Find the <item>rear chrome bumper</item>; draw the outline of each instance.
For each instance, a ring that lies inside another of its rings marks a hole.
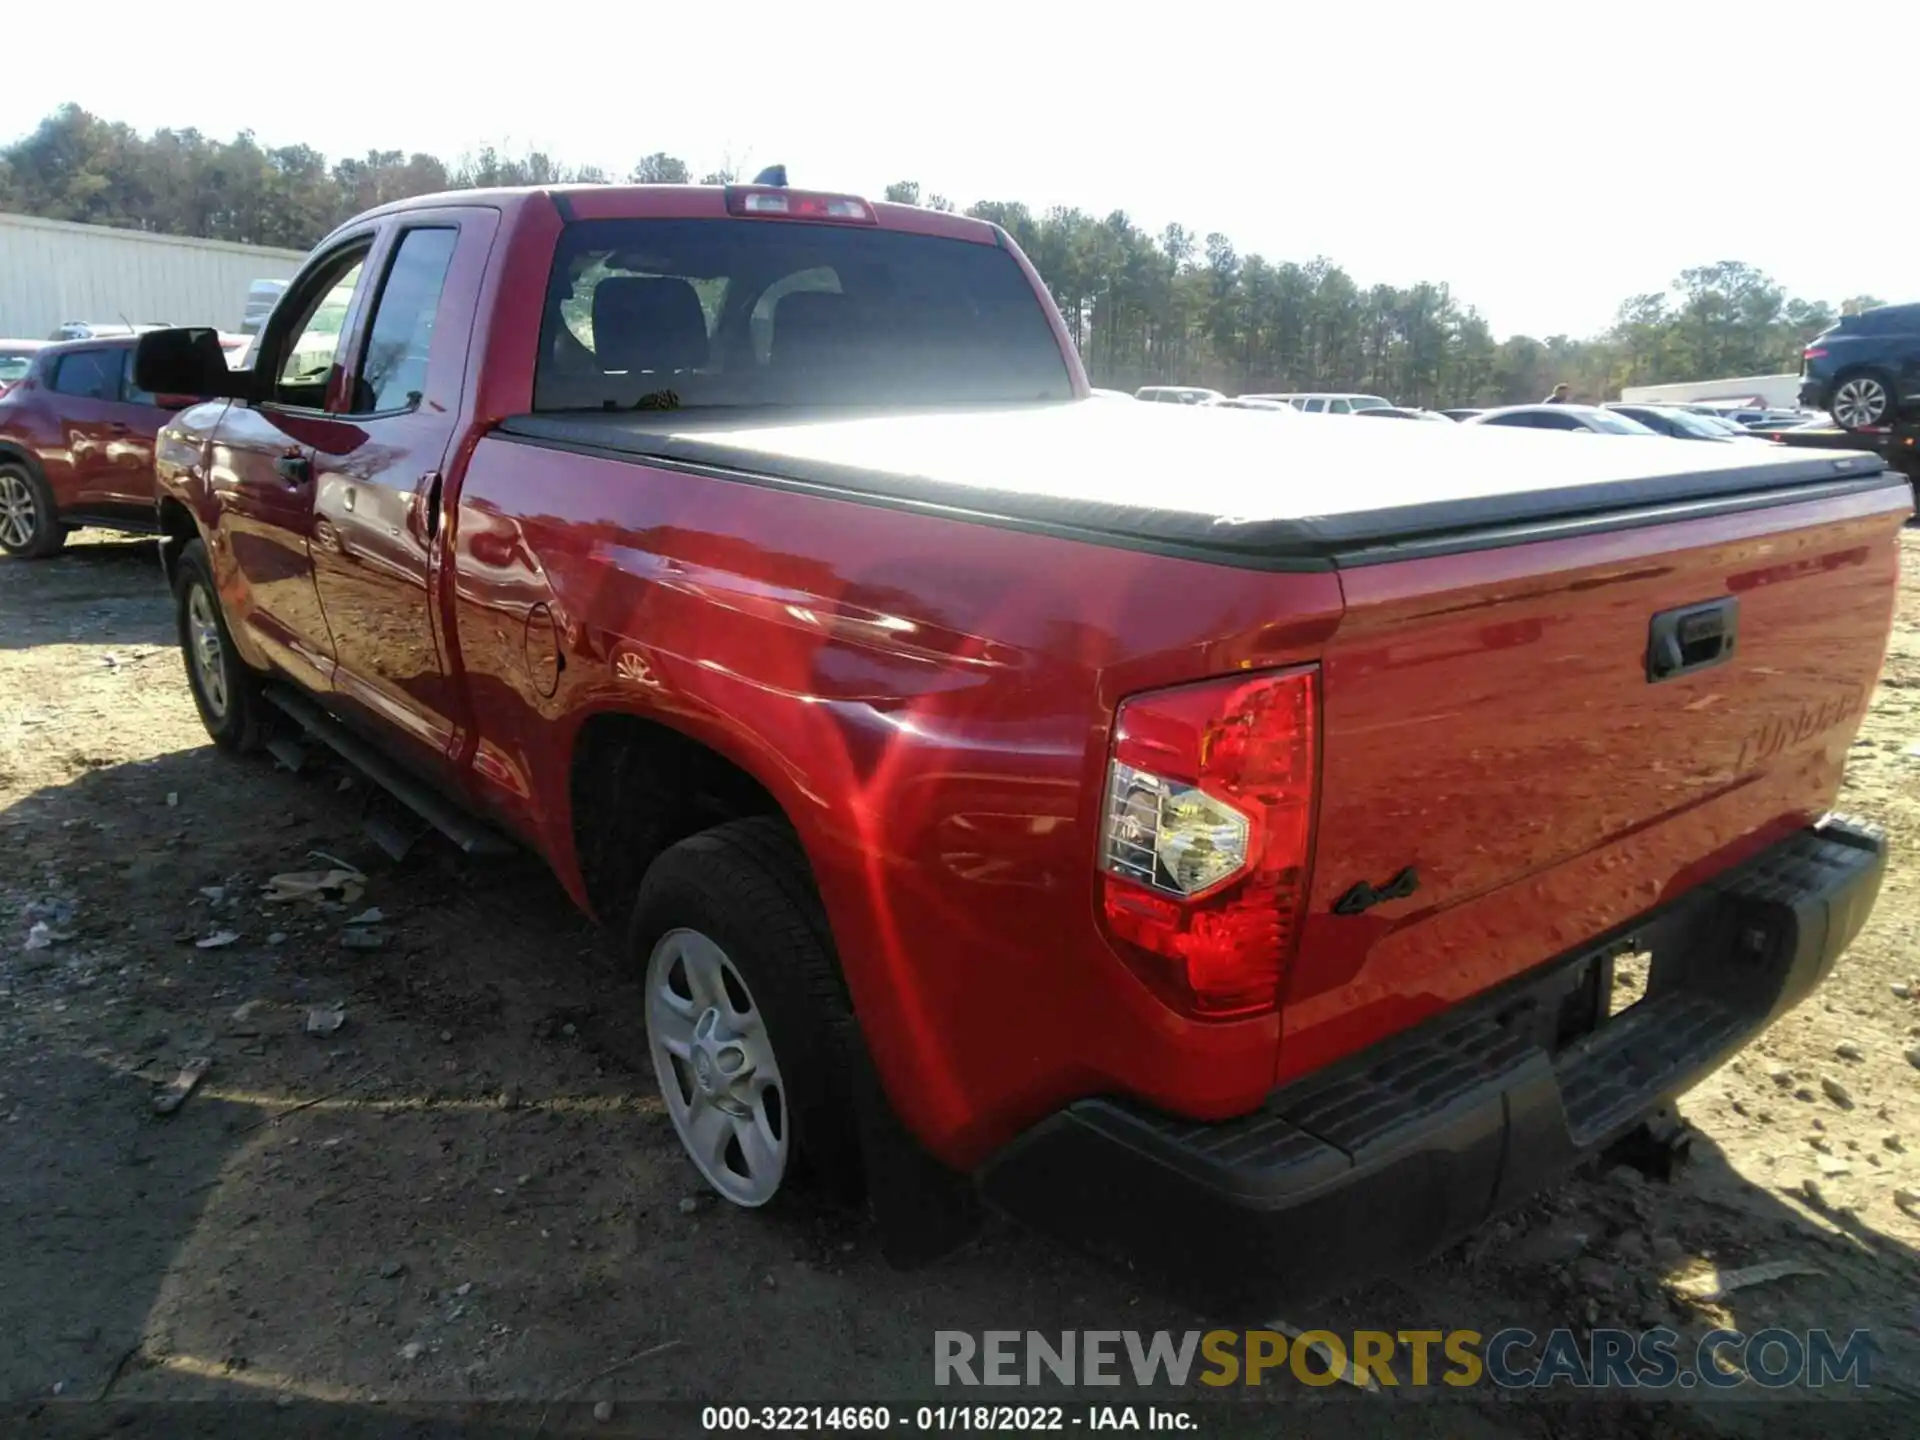
[[[1884,873],[1884,839],[1870,828],[1832,819],[1796,835],[1613,936],[1342,1063],[1273,1092],[1258,1112],[1217,1124],[1179,1120],[1118,1099],[1087,1099],[1050,1116],[992,1159],[976,1177],[989,1201],[1049,1233],[1218,1294],[1312,1298],[1418,1262],[1495,1213],[1530,1196],[1705,1077],[1821,981],[1869,916]],[[1650,954],[1646,992],[1633,1006],[1605,1019],[1617,956]]]

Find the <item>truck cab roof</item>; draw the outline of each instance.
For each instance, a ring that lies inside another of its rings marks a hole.
[[[778,192],[782,187],[746,185],[574,184],[504,187],[438,192],[404,198],[363,212],[335,229],[340,235],[372,220],[417,210],[480,206],[514,212],[531,203],[551,203],[565,220],[624,218],[730,218],[733,213],[728,207],[729,195]],[[950,236],[987,244],[999,244],[1002,231],[990,222],[962,214],[847,195],[863,204],[879,227]],[[820,195],[828,192],[794,187],[785,192],[794,195]]]

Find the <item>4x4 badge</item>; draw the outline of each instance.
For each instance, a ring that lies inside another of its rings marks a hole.
[[[1415,867],[1410,866],[1405,868],[1383,886],[1377,888],[1364,881],[1358,882],[1335,902],[1331,910],[1337,915],[1356,915],[1384,901],[1406,898],[1414,894],[1420,885]]]

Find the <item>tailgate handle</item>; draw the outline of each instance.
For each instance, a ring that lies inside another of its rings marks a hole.
[[[1730,597],[1660,612],[1652,617],[1646,663],[1648,683],[1657,683],[1717,665],[1730,658],[1735,648],[1738,611],[1737,599]]]

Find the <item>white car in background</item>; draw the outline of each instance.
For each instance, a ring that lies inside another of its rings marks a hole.
[[[1658,432],[1629,417],[1601,407],[1585,405],[1536,403],[1488,409],[1460,423],[1471,426],[1476,425],[1558,431],[1570,433],[1627,436],[1656,436]]]
[[[1248,395],[1240,398],[1282,402],[1306,413],[1349,414],[1368,409],[1393,408],[1390,401],[1377,395],[1349,392],[1285,392],[1280,393]]]
[[[1258,411],[1292,416],[1296,413],[1293,407],[1282,402],[1247,396],[1230,398],[1222,397],[1205,402],[1205,408],[1223,408]]]
[[[1181,386],[1145,386],[1136,391],[1134,397],[1138,401],[1192,405],[1199,405],[1226,398],[1221,392],[1203,387]]]

